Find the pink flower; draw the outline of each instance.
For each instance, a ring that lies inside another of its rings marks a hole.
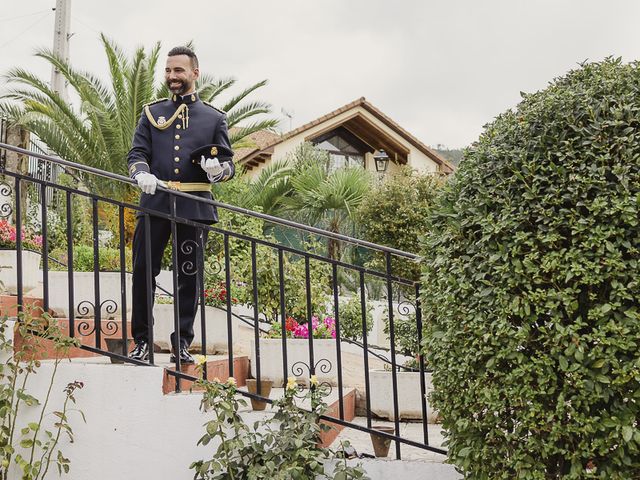
[[[307,324],[299,324],[294,330],[292,335],[296,338],[305,338],[305,339],[309,337],[309,332]]]

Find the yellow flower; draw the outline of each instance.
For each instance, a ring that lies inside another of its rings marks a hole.
[[[201,366],[207,362],[207,357],[204,355],[194,355],[195,364],[198,366]]]
[[[310,380],[310,384],[314,386],[317,386],[319,382],[318,381],[317,377],[314,373],[314,375],[311,375]]]
[[[296,382],[296,378],[292,376],[288,378],[288,379],[286,387],[287,390],[292,390],[296,389],[297,384]]]
[[[214,377],[212,381],[215,383],[220,383],[220,379],[218,377]]]
[[[234,377],[229,377],[226,384],[236,386],[237,384],[237,383]]]

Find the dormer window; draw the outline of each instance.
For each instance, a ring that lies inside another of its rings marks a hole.
[[[317,148],[324,150],[328,153],[329,159],[329,169],[332,171],[344,167],[360,166],[365,169],[365,153],[374,150],[342,126],[317,138],[312,141]]]

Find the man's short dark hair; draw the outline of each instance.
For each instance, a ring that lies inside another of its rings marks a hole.
[[[178,46],[173,48],[168,52],[168,56],[187,55],[191,60],[192,68],[199,68],[199,62],[197,57],[194,51],[188,47],[184,46]]]

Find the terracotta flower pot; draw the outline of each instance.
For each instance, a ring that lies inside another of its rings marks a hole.
[[[374,452],[376,457],[386,457],[388,453],[390,447],[391,439],[371,432],[370,435],[373,444]],[[372,428],[374,430],[393,435],[395,431],[394,427],[390,426],[373,425]]]
[[[260,380],[260,393],[258,393],[258,383],[256,379],[247,379],[246,383],[249,393],[254,394],[258,394],[265,398],[269,398],[270,392],[273,385],[273,380]],[[264,410],[267,404],[267,402],[251,398],[251,402],[253,410]]]

